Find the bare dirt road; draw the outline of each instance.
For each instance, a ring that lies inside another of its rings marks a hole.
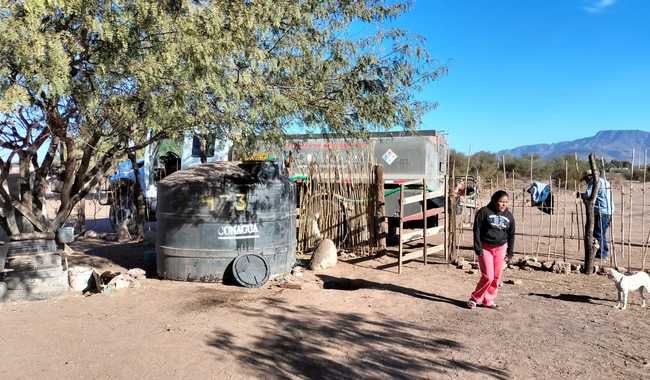
[[[271,285],[255,291],[231,286],[144,280],[141,287],[88,297],[72,296],[48,301],[0,304],[0,359],[3,379],[51,378],[56,379],[264,378],[281,379],[333,379],[520,378],[583,378],[647,378],[650,373],[650,314],[639,306],[637,295],[629,311],[614,310],[615,288],[606,278],[507,270],[506,278],[523,280],[521,285],[504,285],[499,297],[501,310],[478,309],[469,310],[462,307],[478,277],[440,263],[426,266],[412,261],[400,277],[393,268],[380,269],[395,259],[384,258],[351,264],[343,263],[321,275],[306,270],[301,290],[284,289]],[[132,267],[141,264],[142,248],[134,245],[101,247],[89,243],[75,248],[87,250],[88,255],[74,258],[104,268]]]

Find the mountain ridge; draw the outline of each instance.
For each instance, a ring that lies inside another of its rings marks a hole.
[[[594,136],[574,140],[555,143],[547,143],[528,145],[502,150],[496,153],[499,155],[509,155],[517,157],[533,155],[537,155],[544,159],[551,159],[567,155],[573,155],[577,153],[579,157],[583,158],[587,157],[589,153],[595,153],[598,157],[626,161],[632,161],[632,150],[635,149],[635,162],[638,162],[639,156],[643,160],[643,151],[650,148],[650,132],[639,130],[605,130],[597,132]]]

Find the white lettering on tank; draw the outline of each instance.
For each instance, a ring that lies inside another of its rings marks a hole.
[[[229,225],[219,226],[217,233],[219,239],[246,239],[255,238],[259,237],[259,232],[257,224],[253,223],[249,224]]]

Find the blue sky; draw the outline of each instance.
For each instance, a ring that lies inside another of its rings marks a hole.
[[[413,8],[397,21],[398,26],[425,37],[431,54],[449,67],[448,75],[428,86],[420,97],[438,102],[440,107],[425,116],[422,128],[449,131],[451,145],[460,151],[496,150],[537,143],[559,142],[589,136],[606,129],[631,129],[650,130],[650,0],[415,0]]]

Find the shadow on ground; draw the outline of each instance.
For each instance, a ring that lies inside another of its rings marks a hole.
[[[330,275],[317,275],[323,282],[323,289],[343,290],[350,291],[362,289],[373,289],[397,293],[425,300],[436,302],[448,303],[462,308],[466,308],[467,300],[459,300],[450,298],[436,294],[422,291],[415,289],[387,283],[382,283],[360,279],[352,279],[329,276]]]
[[[563,294],[555,295],[540,293],[529,293],[528,296],[533,296],[563,301],[570,302],[583,303],[598,304],[602,303],[597,303],[592,301],[612,301],[587,295],[571,294]]]
[[[118,266],[126,269],[137,268],[144,269],[147,273],[147,277],[156,275],[155,260],[145,260],[145,252],[154,250],[154,246],[136,242],[130,243],[108,243],[102,240],[86,239],[69,244],[75,251],[84,253],[84,255],[73,254],[68,256],[69,266],[78,265],[89,265],[99,270],[103,270]]]
[[[421,379],[456,374],[464,376],[472,374],[500,379],[507,379],[510,375],[504,370],[453,359],[454,353],[465,349],[456,341],[444,338],[444,330],[397,320],[380,314],[368,316],[355,313],[326,311],[312,306],[293,306],[276,299],[265,298],[259,307],[251,307],[240,304],[233,307],[244,318],[251,318],[256,325],[253,335],[237,336],[226,328],[217,328],[206,343],[213,348],[221,361],[225,357],[233,357],[242,365],[263,377],[286,379],[341,379],[352,378],[377,379],[381,378],[404,379]]]

